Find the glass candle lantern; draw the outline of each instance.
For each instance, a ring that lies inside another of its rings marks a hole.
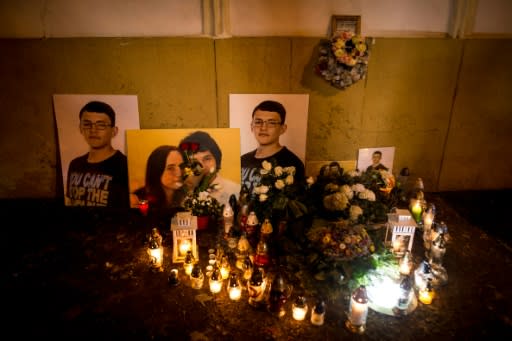
[[[311,312],[311,316],[310,320],[313,325],[315,325],[320,326],[324,324],[325,310],[325,302],[322,300],[318,300],[313,308]]]
[[[254,270],[247,284],[248,294],[248,302],[251,306],[256,307],[260,307],[264,302],[266,286],[267,286],[267,280],[263,269],[257,266]]]
[[[191,215],[191,212],[178,212],[171,220],[171,229],[173,237],[173,250],[172,259],[173,263],[179,263],[184,262],[188,251],[192,251],[194,258],[199,259],[196,241],[197,217]]]
[[[286,314],[285,305],[289,298],[291,294],[293,288],[291,284],[286,283],[284,276],[280,271],[275,276],[271,283],[267,303],[267,310],[272,314],[276,316],[281,317]]]
[[[428,278],[427,282],[425,286],[425,287],[420,289],[418,294],[418,298],[423,304],[427,305],[431,304],[435,296],[435,292],[432,283],[432,279]]]
[[[148,247],[147,252],[150,258],[150,264],[152,269],[157,270],[163,270],[162,266],[163,264],[163,239],[159,232],[157,228],[153,228],[150,235],[149,239],[149,243]]]
[[[198,290],[202,288],[203,287],[204,279],[204,275],[201,268],[199,264],[194,264],[194,265],[190,275],[191,287]]]
[[[368,311],[368,299],[366,289],[364,285],[362,285],[355,289],[351,296],[349,308],[348,318],[346,322],[346,327],[352,332],[361,334],[365,332],[366,326],[366,322]]]
[[[211,275],[209,279],[209,285],[211,293],[216,294],[222,291],[222,278],[219,267],[215,267],[213,270]]]
[[[308,306],[306,302],[306,298],[303,296],[299,295],[293,303],[292,306],[292,315],[295,320],[300,321],[304,320],[308,310]]]
[[[229,297],[231,300],[238,301],[241,297],[242,289],[240,281],[236,272],[232,271],[229,275],[228,285],[228,289],[227,287]]]
[[[184,270],[186,274],[190,276],[195,263],[195,258],[193,255],[192,251],[187,251],[183,265]]]
[[[403,275],[408,276],[411,272],[413,264],[412,263],[412,257],[410,251],[406,250],[404,256],[400,259],[399,264],[399,271],[401,275]]]

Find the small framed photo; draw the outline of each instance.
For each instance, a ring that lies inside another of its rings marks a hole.
[[[333,15],[331,19],[331,35],[333,36],[340,32],[345,31],[352,32],[359,35],[361,32],[361,16],[357,15],[350,16],[346,15]]]
[[[376,147],[372,148],[363,148],[359,149],[357,164],[357,168],[359,171],[380,170],[385,170],[392,173],[394,156],[395,151],[395,147]]]

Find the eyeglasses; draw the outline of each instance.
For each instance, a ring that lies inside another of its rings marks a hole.
[[[102,121],[96,122],[85,121],[81,123],[81,125],[82,129],[89,130],[91,130],[93,126],[98,130],[104,130],[108,127],[112,127],[112,125]]]
[[[272,120],[268,120],[254,119],[252,123],[254,127],[258,127],[259,128],[263,127],[264,124],[266,124],[268,128],[274,128],[282,124],[280,121]]]

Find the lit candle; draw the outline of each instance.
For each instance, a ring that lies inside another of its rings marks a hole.
[[[222,280],[219,268],[215,268],[212,273],[209,280],[210,291],[214,294],[219,293],[222,289]]]
[[[412,214],[413,214],[414,219],[418,224],[421,220],[423,209],[421,203],[421,201],[417,199],[411,199],[411,207],[410,209]]]
[[[424,229],[426,230],[430,230],[433,222],[434,216],[434,215],[432,211],[428,211],[423,214],[423,219]]]
[[[399,265],[399,270],[400,274],[405,275],[409,275],[411,271],[412,266],[412,262],[410,257],[410,251],[407,250],[404,255],[404,257],[400,260]]]
[[[192,251],[188,251],[183,264],[184,270],[186,274],[190,276],[191,273],[195,262],[195,259],[192,253]]]
[[[231,272],[229,275],[228,287],[228,291],[229,297],[232,300],[239,300],[241,297],[241,292],[242,290],[240,281],[236,272]]]
[[[431,304],[433,299],[435,296],[435,292],[432,285],[432,279],[430,278],[429,277],[427,283],[425,287],[420,289],[419,292],[419,299],[423,304],[427,305]]]
[[[192,247],[190,240],[186,239],[184,240],[182,240],[179,247],[179,251],[181,255],[186,255],[187,251],[191,251],[191,247]]]
[[[349,330],[355,333],[363,333],[365,329],[368,310],[368,299],[365,286],[362,285],[354,291],[351,297],[351,300],[349,308],[349,315],[346,324]]]
[[[304,320],[308,310],[308,306],[307,306],[305,298],[302,296],[298,296],[296,300],[292,305],[292,315],[295,320],[300,321]]]
[[[145,217],[147,214],[149,209],[149,205],[148,200],[142,199],[140,199],[138,205],[139,210]]]

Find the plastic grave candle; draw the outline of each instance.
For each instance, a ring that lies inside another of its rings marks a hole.
[[[171,270],[168,279],[169,285],[173,286],[177,286],[180,283],[179,278],[179,274],[178,269],[174,268],[172,269]]]
[[[248,256],[246,256],[242,264],[243,278],[244,281],[248,281],[251,278],[253,270],[253,264],[251,258]]]
[[[445,241],[444,233],[442,231],[432,243],[430,250],[429,256],[429,260],[431,264],[435,264],[441,266],[442,264],[442,260],[446,252]]]
[[[230,275],[231,267],[229,263],[228,256],[226,255],[222,255],[220,263],[220,270],[221,276],[223,280],[228,279],[229,275]]]
[[[190,276],[191,283],[191,287],[198,290],[202,288],[203,287],[204,279],[204,275],[199,264],[196,263],[193,267]]]
[[[399,271],[401,275],[406,275],[407,277],[410,273],[412,269],[412,262],[411,255],[410,251],[407,250],[404,255],[405,256],[401,258],[399,262]]]
[[[397,305],[398,309],[403,310],[407,310],[411,301],[411,295],[414,294],[412,290],[413,285],[411,276],[407,276],[402,279],[402,280],[400,284],[400,292]]]
[[[193,255],[192,251],[188,251],[185,257],[185,259],[183,265],[185,273],[190,276],[191,273],[194,265],[195,263],[195,258]]]
[[[209,281],[209,285],[211,293],[215,294],[219,293],[222,289],[222,279],[219,267],[215,267],[210,277]]]
[[[308,310],[308,306],[307,306],[305,297],[303,296],[297,296],[296,300],[293,302],[292,307],[292,315],[295,320],[300,321],[304,320]]]
[[[348,318],[346,322],[346,327],[352,332],[361,334],[365,332],[366,326],[366,322],[368,311],[368,299],[365,286],[362,285],[356,288],[352,294],[350,302]]]
[[[410,202],[410,210],[415,221],[418,224],[422,222],[422,215],[423,211],[422,200],[418,199],[411,199]]]
[[[227,202],[223,210],[223,215],[224,233],[227,237],[230,233],[231,228],[233,227],[234,221],[234,212],[232,206],[228,203]]]
[[[252,273],[251,277],[247,283],[248,295],[248,302],[251,306],[256,307],[260,307],[264,302],[266,286],[267,286],[267,281],[266,277],[262,268],[258,267]]]
[[[417,269],[414,272],[414,279],[415,287],[419,290],[423,289],[426,285],[428,279],[433,277],[433,275],[431,271],[431,266],[428,262],[427,260],[423,260],[419,265]]]
[[[240,281],[236,272],[231,272],[230,275],[228,282],[228,293],[229,297],[231,300],[238,301],[241,297],[242,289]]]
[[[320,326],[324,324],[325,310],[325,302],[321,300],[318,300],[313,309],[312,309],[310,321],[314,325]]]
[[[268,247],[267,243],[264,239],[260,239],[260,240],[257,245],[256,252],[254,259],[254,264],[257,266],[264,267],[268,265],[270,261],[268,251]]]
[[[420,301],[421,302],[426,305],[427,305],[431,304],[433,299],[435,296],[435,292],[432,283],[432,279],[430,278],[429,277],[425,287],[420,289],[419,292],[418,297]]]
[[[150,257],[150,262],[152,269],[159,270],[163,271],[162,265],[163,263],[163,247],[162,243],[163,239],[159,232],[157,228],[153,228],[149,240],[149,244],[147,252]]]

